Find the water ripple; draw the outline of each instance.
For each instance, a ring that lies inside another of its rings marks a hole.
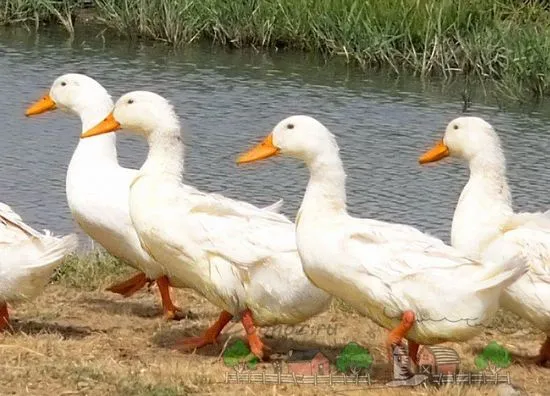
[[[440,136],[447,122],[459,114],[461,105],[459,93],[442,94],[413,81],[395,82],[340,65],[330,66],[303,54],[260,54],[201,48],[189,48],[178,52],[164,46],[136,44],[110,39],[105,44],[93,35],[67,41],[62,34],[54,32],[35,37],[14,28],[0,35],[0,85],[3,93],[0,97],[0,200],[11,205],[32,225],[60,232],[72,231],[74,227],[65,199],[65,172],[80,131],[79,119],[60,112],[31,119],[23,117],[25,106],[45,92],[55,77],[66,72],[84,72],[96,78],[107,87],[115,98],[130,90],[147,89],[169,97],[181,117],[185,129],[186,153],[186,180],[202,189],[264,205],[285,198],[284,212],[293,217],[300,203],[307,180],[307,173],[303,165],[289,159],[278,159],[238,170],[234,163],[235,156],[265,135],[284,116],[301,113],[316,116],[337,135],[348,176],[349,209],[353,214],[415,225],[447,240],[454,206],[467,177],[466,168],[457,163],[421,168],[417,163],[417,156]],[[550,138],[547,132],[548,112],[525,114],[514,112],[503,113],[490,106],[474,106],[474,113],[484,117],[496,127],[502,137],[509,165],[509,175],[517,208],[524,210],[546,209],[548,205],[546,186],[550,171],[546,164]],[[120,160],[126,166],[139,167],[145,155],[145,144],[137,138],[121,135],[119,139]]]

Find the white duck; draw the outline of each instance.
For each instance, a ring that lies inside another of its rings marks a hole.
[[[524,273],[526,268],[521,258],[514,258],[503,264],[487,266],[469,259],[456,249],[446,245],[440,240],[409,226],[351,217],[346,208],[345,174],[337,143],[331,132],[315,119],[307,116],[292,116],[280,122],[262,143],[238,158],[237,163],[251,162],[281,153],[304,161],[309,168],[310,178],[296,221],[297,244],[305,272],[315,285],[346,302],[381,326],[392,330],[386,341],[388,349],[403,338],[409,339],[409,356],[415,363],[419,344],[432,344],[448,341],[463,341],[479,333],[496,312],[502,288],[508,285]]]
[[[9,317],[7,304],[33,298],[43,290],[55,269],[59,266],[64,258],[78,247],[78,239],[76,235],[72,234],[62,237],[54,237],[48,232],[42,234],[25,224],[20,217],[7,205],[0,202],[0,331],[8,325]]]
[[[130,213],[143,245],[157,260],[165,265],[167,273],[181,285],[192,287],[223,311],[217,322],[200,337],[183,340],[184,347],[196,348],[216,341],[217,336],[232,317],[240,317],[247,334],[252,353],[260,357],[263,353],[263,345],[255,330],[255,326],[298,323],[325,310],[330,302],[330,296],[312,285],[304,274],[296,247],[293,223],[280,214],[216,194],[203,193],[182,183],[184,147],[180,133],[180,123],[169,102],[160,96],[150,92],[136,91],[124,95],[117,101],[113,113],[104,121],[81,136],[94,136],[121,128],[129,129],[145,137],[150,145],[147,159],[131,185],[130,196]]]
[[[137,170],[122,167],[118,164],[115,134],[109,134],[92,139],[80,140],[69,164],[66,179],[66,190],[67,200],[73,217],[85,233],[101,245],[112,255],[124,261],[141,272],[125,282],[111,286],[108,290],[128,297],[150,282],[156,280],[161,296],[165,319],[176,319],[178,310],[174,305],[171,299],[169,290],[170,282],[163,272],[163,268],[142,248],[138,237],[130,218],[128,205],[130,184],[138,174]],[[48,94],[27,109],[26,116],[36,115],[57,108],[67,110],[79,116],[82,123],[82,131],[86,131],[107,116],[114,106],[109,94],[97,81],[85,75],[79,74],[65,74],[55,80]]]
[[[447,127],[443,139],[433,148],[420,157],[420,164],[436,161],[448,156],[458,157],[469,163],[470,177],[460,196],[453,218],[451,237],[452,245],[473,257],[477,257],[495,262],[505,262],[518,253],[525,255],[529,265],[529,272],[503,291],[501,302],[502,306],[534,324],[538,328],[547,334],[547,338],[540,350],[538,361],[541,365],[550,359],[550,217],[548,213],[513,213],[512,200],[507,180],[505,159],[499,137],[490,124],[478,117],[460,117],[450,122]]]

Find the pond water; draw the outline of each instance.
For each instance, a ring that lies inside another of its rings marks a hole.
[[[76,230],[65,199],[65,173],[80,132],[80,123],[77,117],[57,111],[27,120],[24,115],[25,107],[46,92],[56,77],[66,72],[81,72],[95,78],[106,87],[115,98],[126,92],[137,89],[152,90],[171,100],[183,122],[186,147],[186,181],[199,188],[264,206],[284,197],[284,212],[293,218],[301,201],[307,180],[306,167],[290,159],[277,159],[238,169],[234,162],[235,156],[258,141],[281,119],[292,114],[308,114],[316,117],[337,135],[348,177],[347,185],[349,209],[352,214],[414,225],[448,241],[453,211],[459,194],[467,179],[467,168],[458,163],[427,167],[418,166],[417,157],[440,136],[447,123],[463,111],[460,86],[442,91],[438,84],[426,85],[411,77],[396,81],[374,73],[367,73],[338,61],[325,62],[312,55],[225,50],[208,46],[195,46],[178,51],[162,44],[136,43],[85,31],[71,40],[57,28],[36,34],[20,28],[0,29],[0,201],[9,204],[32,226],[50,229],[58,234]],[[548,208],[547,188],[550,178],[547,156],[550,145],[550,108],[542,105],[528,112],[518,109],[499,110],[496,106],[474,102],[468,113],[482,116],[495,126],[503,141],[509,168],[508,172],[517,210],[539,210]],[[146,152],[145,143],[138,138],[120,133],[118,143],[120,162],[127,167],[140,167]]]

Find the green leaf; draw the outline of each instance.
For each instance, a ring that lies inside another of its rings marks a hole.
[[[373,361],[372,357],[367,349],[362,347],[356,343],[352,342],[346,345],[338,356],[336,362],[336,366],[339,371],[344,373],[353,370],[368,369],[371,365]]]
[[[482,370],[486,369],[488,365],[487,361],[481,356],[477,356],[474,361],[475,367],[481,370]]]
[[[241,363],[246,363],[249,369],[254,369],[259,362],[259,359],[252,353],[247,345],[241,340],[238,340],[235,342],[224,351],[223,358],[224,364],[229,367],[234,367]]]
[[[253,368],[254,370],[259,362],[259,358],[252,353],[250,353],[246,358],[248,368],[252,370]]]
[[[489,363],[490,363],[499,368],[503,368],[507,367],[511,364],[512,360],[509,351],[501,345],[494,341],[491,341],[483,350],[478,356],[475,361],[477,366],[478,358],[485,362],[483,367],[479,367],[477,368],[485,369]]]

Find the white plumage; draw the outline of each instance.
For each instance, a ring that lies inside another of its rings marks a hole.
[[[303,272],[296,246],[293,222],[277,212],[281,203],[262,209],[244,202],[230,199],[218,194],[204,193],[181,183],[183,168],[183,146],[178,119],[169,103],[163,98],[150,92],[130,92],[119,99],[109,120],[83,135],[92,136],[112,130],[109,126],[114,120],[123,127],[145,136],[149,144],[149,155],[130,188],[130,214],[143,246],[163,266],[175,285],[191,287],[232,316],[242,316],[247,332],[252,331],[245,320],[250,311],[255,325],[293,324],[303,321],[327,308],[330,301],[329,295],[312,285]],[[204,345],[206,338],[213,342],[220,330],[216,323],[198,345]],[[251,344],[252,352],[261,355],[261,343]]]
[[[550,359],[550,212],[514,213],[512,206],[512,199],[506,176],[506,164],[499,137],[490,124],[478,117],[461,117],[449,122],[443,140],[435,147],[421,157],[420,162],[425,163],[435,161],[448,155],[458,157],[467,161],[470,169],[470,177],[460,196],[453,218],[451,237],[453,245],[471,256],[499,263],[505,262],[515,255],[522,254],[526,259],[529,265],[528,273],[503,291],[501,302],[503,307],[526,319],[547,334],[547,339],[540,352],[539,364]]]
[[[7,205],[0,202],[0,310],[2,314],[0,318],[0,329],[6,325],[7,317],[6,303],[11,303],[31,299],[40,293],[49,281],[52,274],[66,256],[78,247],[78,239],[76,235],[72,234],[62,237],[54,237],[50,232],[40,233],[24,223],[21,218]]]
[[[306,275],[320,288],[345,301],[382,326],[393,330],[388,339],[388,345],[404,336],[411,342],[423,344],[465,340],[479,333],[496,312],[501,291],[524,273],[526,269],[522,256],[514,257],[503,263],[482,263],[468,258],[465,254],[410,226],[351,217],[346,210],[345,174],[334,136],[319,122],[308,116],[294,116],[281,121],[262,143],[240,157],[238,163],[251,162],[279,153],[303,160],[309,168],[310,178],[296,221],[297,244]],[[415,360],[416,344],[411,356]]]
[[[146,284],[146,278],[154,281],[164,276],[163,269],[142,247],[130,218],[128,203],[130,184],[138,174],[137,170],[123,167],[118,164],[115,133],[79,141],[68,167],[66,181],[66,189],[67,201],[73,217],[82,230],[111,254],[143,273],[125,282],[112,286],[109,290],[128,296]],[[29,108],[26,115],[34,115],[57,107],[78,115],[81,119],[83,132],[95,125],[106,117],[113,108],[113,102],[105,88],[92,78],[81,74],[66,74],[57,78],[52,85],[49,95]],[[170,319],[175,318],[177,309],[171,302],[168,287],[168,281],[158,283],[161,290],[165,318]]]

